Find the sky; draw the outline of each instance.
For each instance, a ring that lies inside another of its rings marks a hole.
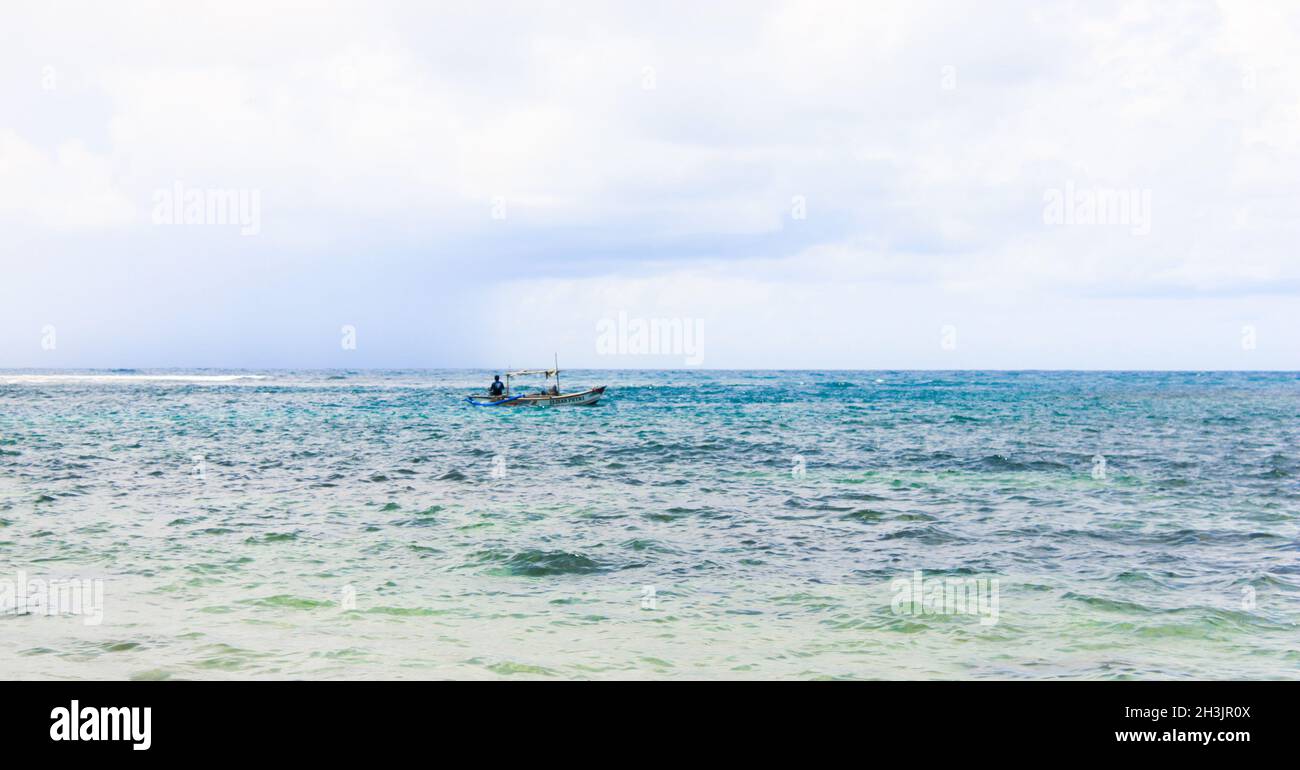
[[[1053,369],[1300,369],[1300,5],[1282,2],[891,2],[307,3],[257,2],[31,3],[7,6],[0,34],[0,368],[441,368],[561,365],[598,368]]]

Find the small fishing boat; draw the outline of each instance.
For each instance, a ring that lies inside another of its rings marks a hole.
[[[588,406],[596,404],[605,391],[607,386],[601,386],[585,390],[565,393],[560,390],[558,362],[557,358],[555,368],[535,370],[519,370],[505,373],[505,389],[502,395],[480,394],[469,395],[465,400],[470,404],[476,406],[534,406],[541,407],[564,406]],[[515,388],[513,384],[513,378],[533,376],[543,376],[547,382],[554,378],[554,384],[531,393]]]

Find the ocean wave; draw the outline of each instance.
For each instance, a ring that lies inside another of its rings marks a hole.
[[[567,575],[581,575],[606,572],[612,568],[583,554],[564,551],[529,550],[507,555],[497,551],[490,551],[479,554],[479,561],[499,564],[493,571],[498,574],[517,576],[537,577]]]
[[[569,678],[654,670],[667,676],[882,677],[1122,677],[1162,672],[1181,677],[1277,677],[1295,670],[1294,622],[1300,615],[1299,458],[1294,439],[1300,394],[1295,375],[1142,375],[1115,373],[889,373],[884,387],[875,373],[581,372],[570,381],[607,384],[614,409],[495,412],[468,408],[462,396],[491,380],[476,372],[264,371],[135,371],[0,386],[0,554],[31,574],[106,576],[115,621],[130,630],[98,640],[142,644],[117,651],[69,638],[67,623],[25,623],[13,656],[18,676],[44,676],[74,657],[87,676],[480,677],[532,675],[516,665],[541,667]],[[990,628],[969,617],[896,614],[889,583],[916,570],[929,577],[1001,578],[1001,620]],[[152,382],[139,377],[248,377],[236,382]],[[5,378],[78,373],[13,370]]]

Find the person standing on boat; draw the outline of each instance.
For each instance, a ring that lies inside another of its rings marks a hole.
[[[494,380],[489,389],[490,395],[495,396],[500,396],[504,394],[505,387],[500,379],[500,375],[495,375]]]

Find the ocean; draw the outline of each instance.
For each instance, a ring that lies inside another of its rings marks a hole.
[[[113,371],[94,372],[0,371],[0,676],[22,679],[496,679],[1059,679],[1298,678],[1300,657],[1300,374],[1199,372],[565,371],[565,387],[610,386],[598,407],[544,409],[475,408],[463,396],[487,388],[490,371]]]

